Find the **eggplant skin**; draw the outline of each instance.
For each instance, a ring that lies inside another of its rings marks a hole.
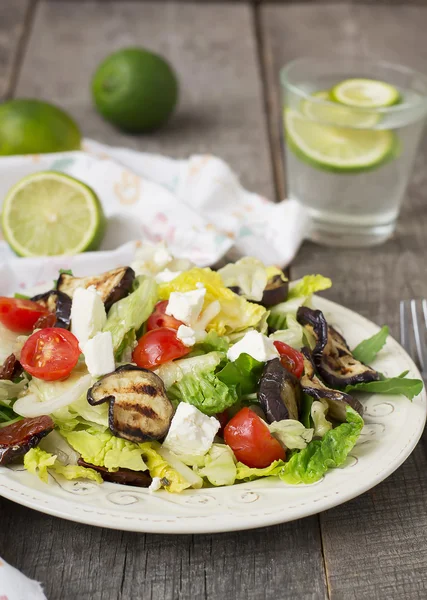
[[[346,406],[348,405],[359,413],[363,418],[363,406],[357,399],[339,390],[331,389],[324,385],[317,375],[316,369],[309,349],[305,347],[301,351],[304,357],[304,372],[300,381],[301,387],[303,392],[317,400],[326,400],[329,407],[329,415],[336,420],[343,422],[346,420]]]
[[[0,465],[6,465],[25,454],[32,448],[38,445],[41,439],[54,429],[54,422],[50,416],[41,416],[39,417],[22,419],[6,427],[0,428]]]
[[[313,351],[313,358],[319,375],[326,384],[332,387],[341,389],[349,385],[354,385],[358,383],[365,383],[380,380],[380,374],[372,368],[357,360],[352,354],[344,337],[335,330],[332,326],[328,325],[324,316],[320,310],[313,310],[307,307],[299,307],[297,314],[297,320],[316,338],[316,345]]]
[[[43,306],[56,316],[56,322],[55,326],[60,328],[69,329],[71,321],[71,311],[72,301],[68,295],[58,290],[50,290],[48,292],[34,296],[31,300]]]
[[[118,368],[113,372],[102,377],[88,391],[87,397],[89,404],[95,405],[109,401],[109,427],[114,435],[135,442],[163,439],[168,432],[174,411],[172,404],[167,396],[163,382],[154,372],[129,364]]]
[[[301,389],[298,379],[291,373],[285,369],[281,363],[279,358],[267,362],[265,366],[260,380],[258,392],[258,399],[269,423],[289,419],[294,419],[298,421],[301,398]]]
[[[283,280],[281,275],[274,275],[268,282],[263,294],[260,304],[267,308],[271,307],[287,300],[289,289],[289,282]]]
[[[104,481],[126,485],[130,485],[138,487],[148,488],[152,484],[152,479],[148,472],[149,471],[134,471],[129,469],[121,468],[117,471],[111,472],[106,468],[88,463],[81,459],[78,460],[78,465],[95,470],[99,473]]]
[[[76,277],[62,272],[57,283],[57,289],[66,294],[71,298],[77,288],[82,287],[86,288],[94,286],[104,302],[107,313],[113,304],[125,297],[130,293],[135,277],[135,273],[131,267],[119,267],[119,268],[106,272],[96,276],[82,277]]]

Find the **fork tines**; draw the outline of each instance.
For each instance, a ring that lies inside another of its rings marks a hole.
[[[419,300],[411,299],[413,300],[402,300],[400,303],[400,332],[401,344],[410,355],[414,357],[420,368],[423,377],[427,378],[427,345],[426,341],[427,323],[427,299]],[[415,347],[415,352],[413,352],[413,343]]]

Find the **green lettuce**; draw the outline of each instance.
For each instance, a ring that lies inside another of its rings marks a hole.
[[[244,257],[236,262],[227,264],[226,266],[218,270],[219,273],[224,283],[227,287],[238,287],[242,295],[248,299],[257,302],[261,301],[263,294],[269,280],[276,275],[280,275],[285,282],[287,280],[282,271],[275,267],[266,267],[263,262],[258,259],[251,257]]]
[[[278,473],[280,479],[289,484],[310,484],[317,481],[330,469],[342,465],[357,441],[364,424],[362,417],[348,405],[346,411],[346,422],[327,432],[321,440],[311,441],[306,448],[292,455],[290,459]]]
[[[201,476],[206,477],[211,484],[217,486],[222,486],[231,485],[235,482],[237,471],[234,454],[228,446],[223,444],[213,444],[207,455],[205,455],[205,466],[197,471]]]
[[[216,351],[224,353],[227,353],[230,345],[226,337],[218,335],[217,331],[211,330],[202,342],[196,344],[195,348],[196,350],[200,349],[205,353]]]
[[[213,371],[202,371],[194,375],[192,374],[184,375],[182,379],[169,388],[168,393],[169,399],[176,404],[182,401],[193,405],[205,414],[210,416],[222,412],[237,402],[238,396],[235,386],[228,386],[217,377]]]
[[[195,356],[174,361],[170,361],[160,366],[155,372],[163,381],[167,390],[175,383],[180,382],[185,375],[196,376],[197,378],[198,373],[207,371],[214,372],[221,362],[224,356],[222,353],[213,351],[206,354]]]
[[[117,358],[119,359],[129,343],[129,338],[134,339],[135,332],[137,332],[153,311],[157,298],[157,285],[154,278],[146,276],[138,276],[134,283],[134,291],[125,298],[113,304],[108,314],[107,321],[102,331],[110,331],[112,335],[114,351]]]
[[[179,493],[192,486],[192,481],[188,481],[183,474],[187,472],[188,467],[182,469],[183,473],[181,473],[168,462],[160,453],[162,449],[158,443],[150,443],[146,442],[139,445],[149,470],[151,477],[159,477],[162,482],[162,486],[170,492],[175,493]],[[175,461],[175,465],[179,464],[179,461]]]
[[[331,279],[318,274],[316,275],[306,275],[301,279],[290,284],[290,288],[288,296],[288,300],[300,297],[310,297],[315,293],[329,289],[332,285]]]
[[[272,322],[274,322],[276,326],[274,327],[275,331],[269,337],[274,341],[280,341],[285,343],[297,350],[300,350],[306,343],[306,333],[303,327],[298,322],[294,316],[290,313],[286,314],[278,314],[272,317]]]
[[[358,360],[369,365],[375,358],[378,353],[383,347],[389,334],[389,326],[383,326],[378,332],[371,337],[361,342],[352,352],[353,356]]]
[[[48,469],[63,476],[68,480],[80,479],[80,478],[92,480],[98,483],[102,483],[102,478],[99,473],[92,469],[76,465],[63,465],[58,461],[56,456],[44,451],[38,447],[28,450],[24,457],[24,467],[31,473],[38,476],[44,483],[48,483]]]
[[[307,428],[299,421],[291,419],[284,419],[286,420],[272,422],[268,426],[271,434],[284,446],[289,449],[304,449],[312,439],[313,435],[313,428]]]
[[[264,364],[258,361],[248,354],[243,353],[233,362],[229,362],[216,375],[218,379],[224,383],[231,389],[236,389],[238,397],[256,392],[258,387],[258,382],[261,375]]]
[[[249,467],[239,461],[236,466],[237,471],[236,474],[236,479],[240,480],[249,481],[256,479],[260,477],[277,476],[279,475],[286,464],[283,460],[278,460],[272,462],[268,467],[262,468],[255,468]]]
[[[322,438],[332,427],[332,423],[325,418],[329,408],[328,403],[324,400],[314,400],[311,405],[311,416],[313,421],[314,427],[314,437],[318,437]]]
[[[360,392],[384,394],[397,395],[402,395],[411,400],[419,394],[422,390],[424,385],[422,380],[416,379],[406,378],[407,371],[398,377],[384,378],[377,381],[346,386],[344,392],[349,392],[356,391]]]

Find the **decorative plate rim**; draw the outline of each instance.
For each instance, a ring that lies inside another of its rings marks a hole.
[[[176,534],[213,533],[242,530],[279,524],[315,514],[334,507],[361,495],[391,475],[408,457],[420,439],[426,421],[427,397],[425,390],[411,403],[406,399],[387,396],[382,401],[372,405],[372,413],[367,420],[367,432],[363,442],[352,451],[346,468],[334,469],[319,482],[309,486],[290,486],[270,478],[228,487],[193,490],[177,495],[164,491],[151,494],[145,489],[108,483],[98,486],[90,482],[62,482],[51,476],[52,485],[49,487],[21,469],[0,467],[0,496],[46,514],[89,525],[136,532]],[[315,304],[332,317],[358,328],[369,334],[379,330],[377,326],[361,315],[327,299],[316,297]],[[397,358],[415,376],[422,378],[413,361],[401,346],[392,337],[387,342],[389,362],[395,363]],[[394,410],[403,411],[404,419],[396,418],[399,423],[397,440],[390,434],[392,442],[385,437],[376,441],[374,433],[388,429],[379,421],[388,419]],[[357,476],[351,476],[352,467],[356,468]],[[383,407],[377,415],[374,409],[379,407]],[[382,453],[387,460],[378,461]],[[363,451],[368,446],[368,453]]]

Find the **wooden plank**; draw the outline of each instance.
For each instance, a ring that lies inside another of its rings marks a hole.
[[[16,92],[52,100],[66,108],[77,118],[86,134],[104,141],[181,156],[197,151],[210,151],[224,157],[241,173],[246,184],[268,195],[274,194],[253,23],[253,12],[247,4],[214,5],[124,2],[117,3],[91,2],[43,2],[39,5]],[[162,536],[129,534],[87,527],[48,517],[0,500],[3,534],[0,538],[0,554],[10,562],[44,583],[48,597],[61,599],[142,598],[186,599],[223,597],[235,600],[269,598],[321,600],[327,596],[317,517],[258,531],[209,536]],[[176,119],[165,130],[150,136],[129,137],[118,133],[100,119],[90,105],[89,79],[98,62],[114,48],[140,43],[169,57],[178,71],[182,89],[182,103]]]
[[[273,197],[271,170],[269,162],[267,133],[260,112],[262,108],[262,90],[258,70],[251,12],[246,5],[201,5],[148,2],[90,2],[42,2],[37,12],[36,26],[31,37],[16,94],[34,96],[57,102],[76,118],[86,136],[108,143],[161,153],[181,158],[190,153],[208,152],[222,156],[242,175],[245,184],[269,197]],[[154,134],[135,136],[122,134],[101,119],[92,106],[90,95],[90,80],[99,62],[114,50],[133,45],[141,45],[165,56],[176,69],[180,84],[181,98],[178,112],[167,126]]]
[[[426,482],[425,475],[427,469],[426,446],[427,440],[425,436],[412,455],[396,473],[372,491],[349,503],[321,515],[321,527],[331,600],[404,598],[421,599],[427,596],[426,554],[427,526]],[[424,136],[395,237],[382,246],[370,249],[339,250],[325,248],[308,243],[304,245],[293,266],[293,276],[297,277],[310,272],[321,272],[332,277],[335,286],[328,296],[381,324],[389,323],[396,337],[398,333],[398,303],[401,298],[427,297],[427,281],[424,276],[427,245],[427,207],[425,200],[427,189],[427,175],[424,168],[427,152],[427,140]],[[265,43],[264,56],[271,56],[269,79],[277,84],[269,93],[278,99],[277,76],[280,66],[297,56],[326,54],[332,50],[335,55],[354,53],[402,63],[424,71],[426,62],[425,32],[427,25],[427,8],[411,6],[389,7],[375,6],[323,5],[309,6],[301,4],[290,6],[270,5],[262,8],[262,30]],[[276,113],[275,121],[278,125],[281,117]]]
[[[13,73],[20,44],[24,31],[27,13],[29,9],[31,0],[15,0],[12,2],[0,2],[0,100],[6,98],[11,88],[13,80]]]

